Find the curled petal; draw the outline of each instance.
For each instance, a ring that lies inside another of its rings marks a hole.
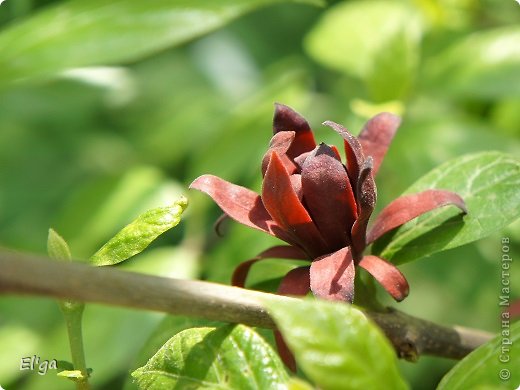
[[[279,294],[284,295],[303,296],[307,294],[310,288],[309,271],[309,267],[301,267],[292,270],[283,278],[278,290]],[[292,372],[296,372],[296,363],[293,354],[292,354],[279,331],[275,331],[274,334],[278,352],[283,362]]]
[[[363,150],[365,156],[372,156],[374,164],[373,169],[373,175],[375,177],[391,142],[401,122],[399,117],[389,113],[380,113],[368,121],[360,133],[358,138]]]
[[[299,114],[289,107],[281,104],[275,103],[275,111],[273,121],[273,130],[275,134],[282,131],[292,131],[296,132],[296,137],[289,150],[286,154],[292,159],[301,154],[310,151],[314,149],[316,145],[314,137],[308,122]]]
[[[427,190],[416,194],[405,195],[396,199],[383,209],[376,219],[372,227],[367,235],[367,245],[373,242],[391,230],[396,228],[423,214],[433,210],[436,208],[448,205],[453,205],[459,208],[466,214],[467,210],[463,200],[458,194],[444,190]]]
[[[305,253],[298,248],[290,246],[274,246],[262,252],[254,258],[244,262],[238,265],[233,272],[231,284],[238,287],[244,287],[250,268],[257,262],[266,259],[274,258],[304,260],[308,259]]]
[[[301,172],[301,170],[306,159],[312,152],[311,150],[310,152],[306,152],[299,155],[300,156],[295,157],[294,161],[297,166],[299,171]]]
[[[330,127],[340,135],[344,140],[344,144],[347,162],[346,164],[348,173],[352,186],[356,188],[361,168],[365,158],[362,147],[357,138],[352,135],[346,128],[332,121],[326,121],[322,124]]]
[[[311,257],[316,257],[326,252],[326,245],[311,217],[299,199],[295,190],[292,185],[290,177],[277,153],[273,151],[264,179],[262,189],[262,200],[266,209],[274,221],[292,237],[297,242],[299,247],[304,248]]]
[[[358,218],[352,228],[351,236],[352,238],[352,254],[357,264],[361,259],[362,253],[366,246],[366,232],[369,219],[375,207],[377,196],[375,183],[372,174],[372,158],[368,157],[364,162],[360,172],[357,189],[356,190],[356,197],[358,208]]]
[[[376,256],[369,255],[363,257],[359,264],[363,268],[371,274],[386,290],[396,301],[401,301],[409,295],[409,286],[407,281],[403,274],[392,264]]]
[[[262,176],[266,176],[265,175],[272,151],[276,151],[282,160],[285,167],[290,174],[294,173],[297,169],[297,165],[287,156],[287,152],[291,146],[295,139],[296,135],[295,131],[282,131],[275,134],[271,139],[268,151],[266,153],[263,158],[262,163]]]
[[[350,231],[357,216],[357,208],[350,182],[344,166],[336,157],[335,152],[325,144],[321,144],[306,160],[302,170],[302,187],[306,206],[318,228],[328,245],[329,251],[337,250],[350,244]]]
[[[193,188],[208,194],[227,215],[238,222],[250,227],[263,231],[287,241],[288,237],[283,236],[283,233],[273,220],[265,208],[259,195],[248,189],[231,183],[212,175],[203,175],[194,180],[190,185],[190,189]]]
[[[353,302],[354,296],[354,289],[355,267],[350,251],[349,247],[345,247],[333,253],[321,257],[312,262],[310,270],[310,283],[311,289],[315,296],[329,300],[339,300]]]
[[[222,225],[225,221],[229,219],[229,217],[226,213],[222,213],[215,222],[213,226],[215,232],[219,237],[223,237],[222,226]]]
[[[316,148],[315,148],[311,151],[303,153],[295,158],[295,162],[296,164],[300,169],[301,170],[308,156],[315,152]],[[333,152],[336,159],[341,162],[341,157],[339,152],[336,146],[334,145],[327,145]]]

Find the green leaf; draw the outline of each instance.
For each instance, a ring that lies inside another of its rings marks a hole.
[[[167,388],[192,389],[239,389],[243,390],[252,389],[284,389],[288,378],[287,374],[277,355],[267,343],[251,329],[242,325],[227,325],[219,328],[195,328],[184,330],[173,337],[149,360],[147,364],[132,373],[140,389],[163,389]]]
[[[312,386],[308,383],[298,378],[294,377],[292,379],[291,377],[287,385],[287,389],[290,390],[314,390],[314,387]]]
[[[24,21],[13,25],[0,34],[0,84],[30,77],[44,76],[69,68],[132,61],[186,41],[218,28],[247,12],[259,7],[282,2],[284,0],[150,0],[145,2],[138,0],[116,0],[108,2],[104,0],[73,0],[49,7]],[[300,0],[300,2],[311,4],[320,4],[319,0]]]
[[[73,380],[74,381],[85,379],[85,377],[80,370],[64,370],[57,373],[57,376]]]
[[[226,324],[224,323],[195,318],[169,315],[166,315],[154,329],[152,333],[144,343],[134,363],[131,367],[135,369],[142,366],[169,340],[175,335],[187,329],[198,327],[218,327]]]
[[[305,45],[308,52],[315,60],[324,65],[361,79],[365,81],[373,99],[381,101],[404,98],[413,80],[418,63],[419,46],[422,29],[419,14],[404,3],[380,1],[357,1],[340,3],[328,11],[306,38]]]
[[[49,230],[47,244],[47,250],[49,257],[59,260],[71,260],[71,253],[68,245],[66,241],[54,230],[51,227]]]
[[[324,390],[363,389],[403,389],[407,388],[398,371],[395,351],[378,327],[368,320],[362,312],[348,304],[316,300],[303,300],[296,302],[265,302],[265,303],[289,346],[294,353],[297,362],[308,377],[312,379],[318,387]]]
[[[90,262],[94,265],[100,266],[117,264],[141,252],[153,241],[161,234],[177,225],[180,221],[181,215],[186,208],[188,203],[186,198],[182,197],[171,206],[156,208],[148,211],[141,215],[130,224],[125,227],[104,245],[90,258]]]
[[[447,373],[438,386],[438,390],[478,389],[482,388],[517,389],[520,383],[520,343],[520,322],[513,324],[509,324],[509,318],[505,318],[503,314],[503,319],[507,322],[508,326],[503,327],[499,336],[478,348],[463,359]]]
[[[58,360],[57,363],[57,367],[58,373],[64,371],[73,371],[74,369],[74,367],[72,363],[68,361]]]
[[[482,238],[497,230],[505,227],[520,217],[520,162],[506,153],[494,152],[484,152],[468,155],[446,162],[421,178],[407,190],[406,194],[418,192],[432,188],[450,190],[459,194],[464,199],[469,213],[463,217],[455,207],[445,207],[430,212],[404,225],[376,242],[373,247],[373,252],[398,265],[444,250],[456,247]]]
[[[491,30],[476,32],[464,38],[436,56],[427,68],[425,80],[430,80],[431,86],[440,88],[444,97],[448,93],[476,98],[520,97],[520,89],[512,87],[518,82],[518,70],[520,66],[520,26],[509,26]]]

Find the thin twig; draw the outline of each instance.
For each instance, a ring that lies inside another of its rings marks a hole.
[[[163,312],[173,314],[274,329],[275,324],[261,303],[267,300],[292,300],[297,298],[286,297],[201,281],[189,281],[146,275],[123,271],[109,267],[93,267],[75,262],[69,263],[53,261],[49,259],[0,251],[0,294],[13,294],[34,295],[89,302],[93,302]],[[417,318],[389,308],[386,312],[367,312],[368,316],[381,327],[395,347],[399,356],[413,361],[423,354],[459,359],[490,339],[492,335],[486,332],[458,327],[447,327]]]

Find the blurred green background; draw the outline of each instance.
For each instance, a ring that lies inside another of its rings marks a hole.
[[[270,138],[274,101],[292,106],[309,120],[319,141],[341,145],[337,136],[319,124],[329,119],[343,124],[355,134],[369,117],[383,110],[402,114],[404,120],[378,176],[379,209],[403,191],[419,177],[446,160],[474,151],[498,150],[520,155],[520,5],[514,0],[432,0],[330,1],[321,7],[312,2],[244,0],[63,1],[9,0],[0,5],[0,246],[14,250],[44,254],[48,228],[53,227],[69,242],[74,258],[86,259],[117,231],[145,209],[170,202],[183,192],[191,203],[180,226],[167,233],[142,254],[116,267],[137,271],[182,278],[196,278],[228,283],[233,267],[277,241],[231,222],[225,225],[225,238],[218,238],[211,228],[220,211],[206,196],[186,190],[190,182],[200,174],[211,173],[256,190],[260,189],[260,161]],[[518,222],[485,240],[401,266],[411,285],[411,295],[398,308],[427,319],[495,331],[499,330],[499,311],[501,238],[509,236],[514,259],[520,255],[520,226]],[[94,369],[92,380],[95,389],[131,388],[127,374],[152,353],[154,348],[191,321],[125,309],[87,305],[84,321],[87,365]],[[7,389],[69,389],[74,386],[51,371],[46,376],[19,370],[20,358],[35,355],[43,359],[70,360],[65,327],[57,305],[49,299],[0,297],[0,385]],[[414,389],[432,389],[454,362],[425,356],[416,364],[401,362],[402,371]],[[281,276],[294,264],[269,261],[255,267],[249,282],[270,289],[270,279]],[[520,268],[512,269],[512,299],[520,295]],[[144,346],[154,330],[155,340]]]

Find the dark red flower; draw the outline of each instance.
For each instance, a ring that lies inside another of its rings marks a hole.
[[[385,207],[368,231],[367,226],[376,203],[376,189],[374,178],[401,120],[390,113],[382,113],[369,120],[357,138],[340,125],[330,121],[324,122],[343,138],[347,164],[342,164],[340,155],[336,147],[323,144],[317,145],[310,127],[304,118],[287,106],[276,104],[273,127],[274,133],[269,148],[262,161],[263,186],[261,195],[211,175],[202,175],[189,186],[207,193],[229,217],[243,224],[263,231],[284,241],[290,245],[272,247],[238,266],[233,275],[232,285],[243,287],[250,268],[255,262],[268,258],[304,259],[311,261],[310,266],[296,269],[288,273],[281,282],[279,293],[304,296],[310,289],[319,298],[352,302],[354,298],[354,279],[356,266],[364,267],[398,302],[408,295],[409,287],[405,277],[394,265],[376,256],[362,254],[367,246],[389,231],[437,207],[453,204],[466,213],[464,202],[457,194],[443,190],[428,190],[417,194],[400,197]]]
[[[336,147],[323,144],[317,145],[310,127],[304,118],[287,106],[276,104],[273,127],[274,134],[262,162],[263,185],[261,195],[211,175],[200,176],[189,186],[209,195],[229,217],[241,223],[275,236],[289,244],[267,249],[256,257],[241,264],[234,270],[232,285],[243,287],[252,264],[267,258],[277,258],[310,260],[310,266],[293,269],[282,279],[278,292],[285,295],[304,295],[310,291],[320,298],[353,302],[356,266],[364,267],[398,302],[405,298],[409,291],[408,283],[402,273],[392,264],[377,256],[362,254],[366,247],[391,230],[437,207],[453,205],[466,212],[464,202],[458,194],[443,190],[428,190],[417,194],[402,196],[385,207],[367,231],[368,222],[376,204],[376,187],[374,179],[400,122],[400,118],[388,113],[382,113],[369,120],[357,138],[341,126],[331,121],[323,122],[343,138],[346,157],[344,165]],[[280,354],[288,366],[294,370],[295,363],[280,335],[275,333]]]

